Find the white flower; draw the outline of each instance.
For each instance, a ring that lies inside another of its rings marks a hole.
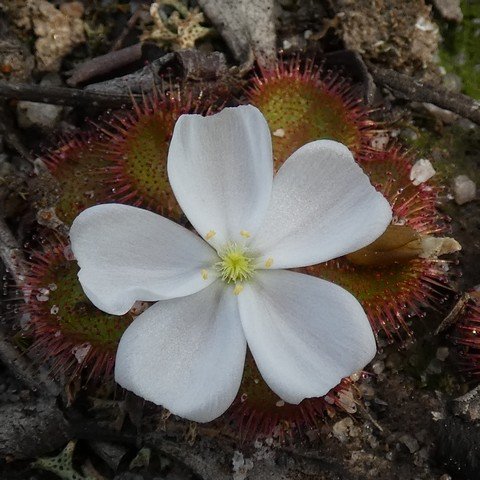
[[[376,344],[368,319],[358,301],[344,289],[318,278],[285,270],[326,261],[363,248],[383,233],[392,218],[389,203],[374,188],[344,145],[328,140],[313,141],[296,151],[273,178],[271,133],[263,116],[254,106],[227,108],[213,116],[182,115],[176,124],[169,151],[168,176],[177,200],[200,237],[175,223],[149,211],[118,204],[98,205],[80,213],[71,228],[72,248],[80,266],[79,279],[87,296],[97,307],[111,314],[125,314],[137,300],[157,302],[134,320],[121,339],[116,359],[115,378],[120,385],[182,417],[206,423],[222,414],[234,400],[242,378],[247,342],[265,382],[286,402],[297,404],[305,398],[324,395],[344,378],[366,365],[375,356]]]

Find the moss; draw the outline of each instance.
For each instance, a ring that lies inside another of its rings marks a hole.
[[[461,6],[464,17],[463,21],[460,25],[448,24],[443,24],[442,30],[443,43],[440,52],[441,62],[448,72],[456,73],[462,80],[463,84],[463,91],[474,98],[480,99],[480,4],[477,0],[462,0]]]
[[[467,175],[478,184],[480,184],[480,170],[478,167],[480,163],[480,128],[476,127],[469,129],[463,128],[457,124],[436,129],[427,123],[421,121],[421,125],[416,129],[417,138],[409,142],[419,153],[419,157],[424,156],[432,160],[434,167],[437,172],[437,181],[440,183],[449,184],[455,176],[462,174]]]

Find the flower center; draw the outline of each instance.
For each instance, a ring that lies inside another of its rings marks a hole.
[[[245,281],[251,278],[255,269],[254,261],[246,252],[247,249],[242,245],[233,242],[226,245],[222,251],[219,254],[221,261],[215,264],[215,266],[219,272],[222,279],[227,283],[236,283]]]

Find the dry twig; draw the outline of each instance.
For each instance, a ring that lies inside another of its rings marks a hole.
[[[390,89],[396,97],[412,101],[431,103],[439,107],[453,112],[480,125],[480,102],[473,99],[465,95],[454,93],[442,88],[438,88],[392,70],[380,68],[370,65],[369,69],[376,83]]]
[[[61,87],[35,85],[27,84],[12,84],[0,81],[0,98],[12,99],[77,107],[119,108],[125,105],[130,105],[133,100],[140,102],[142,97],[138,95],[115,94],[94,92],[85,90]]]

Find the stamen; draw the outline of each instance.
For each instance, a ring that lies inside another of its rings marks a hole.
[[[207,241],[214,237],[216,234],[217,233],[213,230],[211,230],[206,234],[205,238]]]
[[[234,295],[236,295],[238,296],[244,289],[243,285],[239,284],[237,284],[234,289],[233,291]]]
[[[270,268],[273,264],[274,261],[272,257],[269,257],[265,262],[265,266],[266,268]]]

